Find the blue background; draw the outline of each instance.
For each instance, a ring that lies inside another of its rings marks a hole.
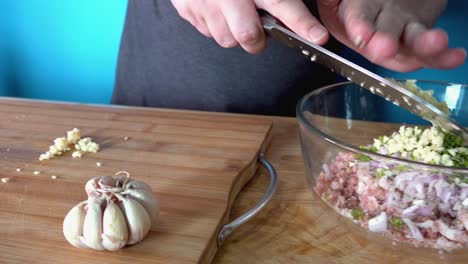
[[[126,9],[127,0],[1,0],[0,8],[0,95],[94,103],[109,103],[112,92],[119,45]]]
[[[0,95],[91,103],[109,103],[113,88],[119,44],[125,16],[126,0],[2,0],[0,6]],[[448,71],[426,69],[410,73],[402,74],[389,71],[374,66],[351,52],[346,55],[364,66],[385,76],[447,81],[462,83],[468,83],[468,65]],[[449,6],[438,24],[449,32],[451,40],[451,46],[468,47],[468,38],[466,34],[466,13],[468,1],[449,1]]]

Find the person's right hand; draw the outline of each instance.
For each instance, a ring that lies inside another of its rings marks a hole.
[[[266,37],[257,12],[257,8],[265,10],[277,18],[293,31],[299,35],[317,44],[322,45],[328,40],[328,32],[310,12],[301,0],[171,0],[173,5],[177,10],[180,16],[189,22],[203,34],[208,37],[213,37],[220,46],[227,48],[234,47],[239,45],[248,52],[253,53],[259,53],[266,47]]]

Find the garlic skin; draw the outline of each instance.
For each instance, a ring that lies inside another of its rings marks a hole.
[[[82,202],[71,209],[64,219],[63,228],[63,232],[67,241],[74,246],[80,248],[89,248],[97,250],[106,250],[115,251],[121,249],[127,245],[131,245],[139,242],[147,236],[151,228],[155,227],[159,214],[160,208],[159,202],[149,186],[143,182],[130,179],[130,175],[126,172],[117,172],[116,177],[108,176],[95,177],[86,182],[85,189],[88,196],[88,200]]]
[[[134,244],[142,240],[148,233],[151,228],[151,219],[148,213],[144,207],[135,200],[131,198],[128,198],[121,196],[119,198],[122,202],[122,207],[125,214],[129,230],[129,234],[128,245]]]
[[[128,233],[127,224],[124,216],[119,206],[115,204],[114,200],[109,200],[108,204],[104,212],[103,219],[103,225],[102,244],[105,249],[113,251],[117,250],[123,247],[127,244],[128,237]]]
[[[88,196],[92,194],[98,187],[98,181],[99,181],[101,177],[95,177],[89,180],[88,180],[85,186],[85,190]]]
[[[66,216],[63,223],[63,232],[65,237],[69,243],[76,247],[81,248],[88,248],[85,244],[81,242],[80,238],[83,234],[83,225],[85,217],[86,212],[84,208],[87,202],[88,201],[83,201],[77,205],[72,208]]]
[[[88,247],[97,250],[103,250],[105,249],[102,244],[102,216],[103,212],[101,207],[102,201],[92,197],[88,199],[88,203],[87,210],[83,225],[83,236],[80,238],[82,243],[83,243]]]
[[[129,180],[124,187],[126,188],[124,189],[146,189],[150,191],[151,191],[151,187],[145,183],[141,181],[133,180]]]

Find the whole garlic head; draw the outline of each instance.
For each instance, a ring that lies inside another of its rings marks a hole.
[[[87,182],[85,186],[85,190],[88,196],[88,200],[80,203],[71,209],[64,219],[63,226],[63,232],[67,241],[74,246],[80,248],[91,248],[97,250],[108,250],[115,251],[125,246],[137,243],[144,239],[152,227],[156,224],[159,213],[159,202],[148,185],[143,182],[131,179],[128,173],[124,172],[125,176],[117,176],[116,178],[109,176],[94,177]]]

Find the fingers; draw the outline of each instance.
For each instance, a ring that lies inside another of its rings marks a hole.
[[[259,8],[264,9],[277,18],[294,32],[303,37],[319,45],[326,43],[329,37],[328,32],[314,16],[309,11],[305,5],[301,0],[257,0],[255,2]]]
[[[217,0],[171,0],[181,16],[187,20],[203,34],[209,37],[213,37],[218,44],[226,48],[230,48],[239,45],[248,52],[253,53],[259,53],[266,47],[266,37],[257,12],[257,7],[266,10],[276,17],[292,30],[303,37],[319,45],[324,44],[328,39],[328,32],[315,17],[314,18],[302,0],[225,0],[221,1]],[[328,4],[336,5],[339,0],[322,0]]]
[[[238,43],[229,29],[229,27],[225,18],[221,12],[214,12],[204,17],[205,18],[209,31],[217,43],[221,46],[225,48],[230,48],[234,47],[238,45]]]
[[[187,21],[191,24],[201,33],[206,36],[211,38],[212,36],[209,30],[205,20],[203,17],[198,14],[195,14],[190,6],[191,5],[188,5],[186,0],[171,0],[172,3],[179,15],[181,17]]]
[[[391,58],[381,63],[380,65],[391,70],[402,72],[408,72],[420,69],[421,68],[447,69],[451,69],[459,66],[464,63],[464,61],[466,58],[466,51],[460,47],[455,49],[449,49],[441,53],[437,56],[426,58],[417,57],[409,53],[399,53],[393,58]]]
[[[466,51],[462,48],[456,48],[452,49],[448,49],[441,53],[436,56],[431,57],[427,58],[420,58],[423,60],[426,67],[441,69],[452,69],[457,67],[463,64],[466,58]]]
[[[398,17],[395,17],[395,13],[398,10],[389,9],[381,10],[376,18],[374,25],[376,31],[380,32],[384,32],[388,34],[393,37],[398,43],[405,28],[405,26],[410,19],[410,18],[405,15],[402,15]]]
[[[258,53],[264,50],[266,46],[266,38],[254,3],[250,0],[238,0],[236,1],[223,1],[223,4],[221,8],[229,28],[234,38],[241,46],[245,51],[252,53]]]
[[[420,59],[426,67],[442,69],[451,69],[461,65],[466,58],[466,51],[461,48],[449,48],[448,43],[448,38],[447,33],[439,29],[434,29],[428,30],[423,24],[412,22],[406,25],[404,34],[403,35],[403,42],[406,52]]]
[[[173,5],[177,10],[180,16],[192,24],[199,32],[208,37],[213,37],[216,42],[221,46],[225,48],[231,48],[240,45],[247,51],[251,53],[259,53],[266,47],[266,38],[253,0],[226,0],[222,1],[214,0],[172,0]]]
[[[196,24],[194,24],[197,30],[205,36],[209,38],[210,38],[214,37],[212,36],[205,21],[203,18],[201,18],[197,20]]]
[[[382,64],[382,63],[390,58],[394,57],[397,53],[399,49],[399,45],[397,40],[390,34],[382,32],[376,32],[368,43],[363,50],[363,52],[368,59],[374,63],[378,64]]]
[[[432,30],[428,30],[425,26],[419,23],[413,22],[409,22],[406,26],[403,36],[403,41],[405,46],[419,56],[432,56],[437,55],[443,51],[448,49],[448,36],[444,31],[436,29]]]
[[[374,23],[376,21],[377,17],[381,10],[381,7],[377,3],[370,1],[365,2],[361,0],[357,0],[353,1],[347,1],[342,3],[338,11],[342,21],[345,26],[346,32],[351,42],[358,48],[362,48],[366,47],[371,40],[375,32]]]

